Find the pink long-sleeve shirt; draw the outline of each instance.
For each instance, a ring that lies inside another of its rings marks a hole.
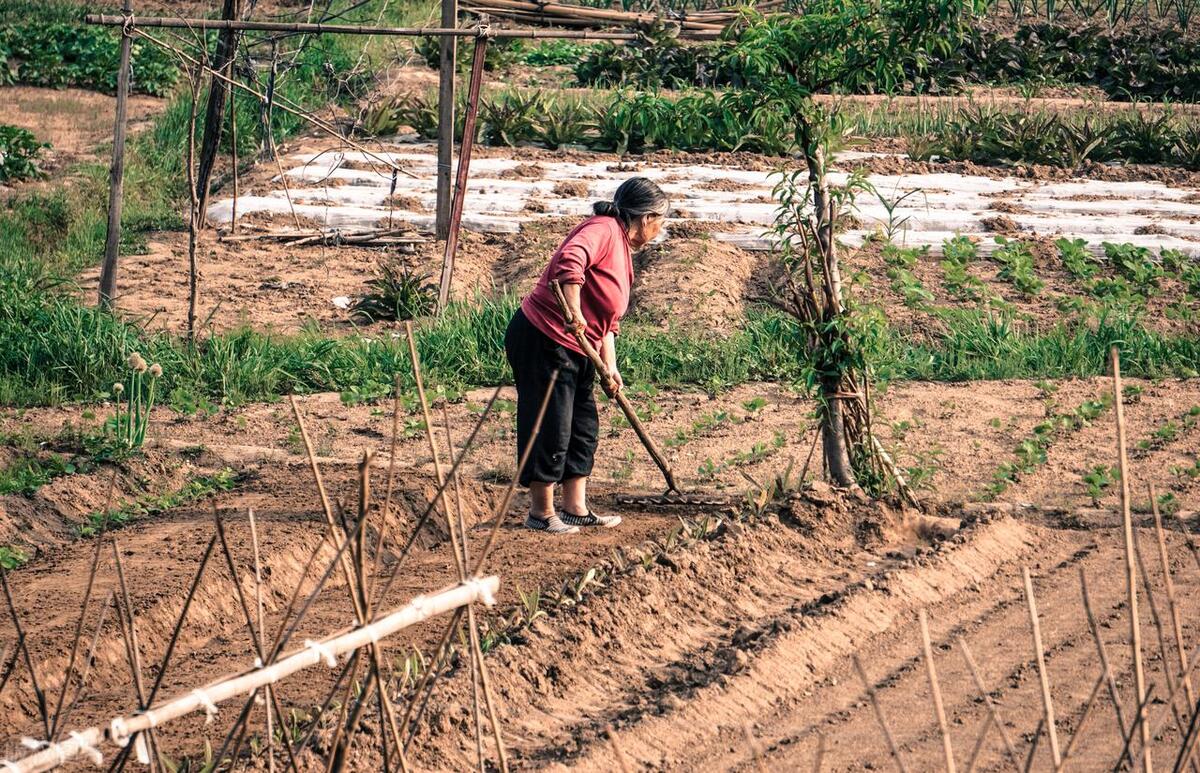
[[[522,301],[521,308],[531,323],[554,341],[573,351],[582,353],[572,334],[565,326],[562,313],[550,282],[555,279],[562,284],[581,284],[581,308],[586,324],[585,336],[598,350],[602,340],[610,332],[619,333],[619,320],[627,311],[634,273],[630,245],[624,227],[615,217],[594,216],[577,226],[566,238],[553,255],[533,290]]]

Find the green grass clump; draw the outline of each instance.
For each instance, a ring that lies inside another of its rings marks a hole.
[[[214,493],[231,490],[239,481],[239,476],[231,469],[226,468],[210,476],[204,475],[193,477],[179,489],[159,495],[141,497],[126,505],[104,512],[91,513],[77,528],[79,537],[94,537],[103,531],[122,527],[135,520],[155,515]]]
[[[34,494],[41,487],[56,478],[74,473],[77,465],[66,457],[56,454],[50,454],[43,457],[28,455],[21,455],[7,467],[0,470],[0,494],[21,494],[27,496]]]

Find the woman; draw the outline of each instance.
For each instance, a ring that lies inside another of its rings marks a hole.
[[[597,202],[593,207],[595,215],[575,228],[555,252],[533,291],[525,297],[506,330],[505,345],[517,388],[517,449],[518,459],[529,440],[552,374],[557,368],[558,376],[528,462],[520,472],[520,483],[530,489],[531,507],[524,525],[529,528],[556,534],[573,533],[586,526],[614,527],[620,523],[620,517],[592,514],[587,501],[587,480],[592,470],[599,426],[593,388],[596,367],[581,350],[564,318],[550,282],[558,280],[578,328],[601,355],[606,371],[600,381],[610,395],[624,386],[616,361],[615,341],[620,321],[628,306],[633,275],[632,253],[659,236],[669,205],[668,198],[656,184],[641,177],[627,180],[617,190],[611,202]],[[562,483],[561,517],[554,510],[554,487]]]

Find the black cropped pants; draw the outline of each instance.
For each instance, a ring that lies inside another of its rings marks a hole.
[[[532,435],[538,413],[554,370],[558,369],[558,377],[549,398],[547,409],[527,463],[519,476],[520,485],[528,487],[531,482],[555,483],[591,474],[598,439],[599,421],[593,390],[596,374],[594,365],[585,355],[572,351],[550,339],[529,321],[519,308],[510,322],[505,335],[506,354],[513,371],[517,392],[517,462]]]

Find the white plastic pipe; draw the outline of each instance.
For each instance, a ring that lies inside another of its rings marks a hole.
[[[41,750],[17,761],[0,760],[0,773],[36,773],[53,769],[80,755],[89,755],[97,765],[102,760],[100,748],[105,741],[124,748],[133,735],[198,711],[204,711],[211,717],[222,702],[249,694],[299,671],[322,663],[334,668],[338,656],[382,640],[400,630],[456,608],[480,601],[489,606],[494,603],[500,580],[496,575],[467,581],[430,595],[418,596],[404,606],[369,624],[319,642],[306,642],[304,647],[266,667],[258,666],[243,674],[223,679],[175,698],[147,711],[129,716],[113,717],[107,728],[93,727],[68,734],[66,740],[51,744],[32,741],[26,744]]]

